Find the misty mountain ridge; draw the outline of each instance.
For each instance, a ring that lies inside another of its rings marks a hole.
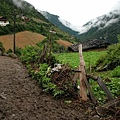
[[[86,41],[92,39],[102,39],[107,41],[111,43],[116,43],[118,42],[117,35],[120,34],[120,10],[114,10],[110,12],[109,13],[104,15],[91,20],[91,21],[88,22],[80,28],[79,35],[80,42],[81,41]]]
[[[14,24],[14,17],[15,19],[15,32],[17,33],[23,31],[30,31],[38,33],[43,35],[47,37],[49,37],[49,34],[50,30],[55,30],[56,32],[56,34],[54,34],[53,39],[60,39],[69,40],[70,37],[71,39],[71,35],[66,32],[65,32],[61,30],[53,24],[46,19],[41,13],[36,10],[34,6],[24,0],[0,0],[0,7],[1,11],[0,12],[0,16],[4,17],[8,20],[10,24],[6,25],[8,26],[2,27],[0,25],[0,36],[4,35],[13,34],[14,32],[14,28],[13,30]]]
[[[78,36],[78,32],[75,28],[74,30],[74,25],[73,25],[69,22],[61,18],[57,15],[52,14],[46,11],[37,10],[41,13],[41,14],[53,24],[62,30],[69,33],[70,34],[76,36]]]
[[[118,10],[114,10],[108,13],[91,20],[82,26],[76,26],[67,21],[63,19],[57,15],[54,15],[45,11],[40,11],[43,15],[47,19],[52,23],[57,26],[61,29],[69,33],[70,34],[71,34],[78,37],[80,40],[81,41],[90,40],[88,39],[104,38],[109,39],[111,40],[109,41],[114,40],[116,41],[117,37],[117,34],[120,34],[120,31],[118,27],[120,24],[119,25],[120,17],[120,11]],[[110,35],[113,32],[114,30],[114,34]],[[116,29],[116,34],[115,32],[114,29],[115,31]],[[116,28],[115,27],[116,25]]]
[[[11,24],[10,24],[3,29],[2,27],[0,30],[0,35],[13,33],[12,25],[13,24],[13,20],[10,14],[13,13],[13,7],[16,11],[16,13],[25,15],[28,19],[29,17],[29,22],[26,22],[19,19],[17,19],[16,30],[16,32],[25,31],[23,30],[28,30],[33,32],[37,32],[45,36],[47,36],[49,32],[50,29],[54,30],[58,33],[55,35],[55,39],[61,38],[68,39],[72,36],[69,35],[72,35],[77,36],[77,42],[85,41],[93,39],[104,39],[114,43],[115,42],[116,44],[117,40],[117,35],[120,34],[120,11],[115,10],[110,12],[109,13],[91,20],[82,26],[77,26],[73,25],[69,22],[63,19],[57,15],[54,15],[47,12],[36,10],[32,5],[28,3],[24,0],[0,0],[0,6],[1,10],[0,12],[0,16],[6,16],[10,22]],[[13,4],[14,2],[14,6]]]
[[[109,13],[96,18],[91,20],[85,24],[80,28],[79,29],[79,34],[82,34],[87,32],[92,28],[98,27],[99,31],[101,29],[103,29],[114,23],[118,22],[120,19],[120,11],[116,10],[115,10],[111,12],[109,12]]]

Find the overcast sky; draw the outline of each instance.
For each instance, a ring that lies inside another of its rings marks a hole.
[[[92,19],[96,18],[97,17],[107,13],[116,8],[120,8],[120,0],[24,0],[32,4],[35,8],[40,10],[50,12],[48,13],[54,14],[59,16],[63,19],[75,25],[79,25],[81,26]]]

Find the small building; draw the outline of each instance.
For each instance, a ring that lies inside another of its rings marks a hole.
[[[82,44],[83,48],[82,46],[83,50],[84,51],[96,49],[107,48],[110,44],[110,43],[104,40],[93,39],[93,40],[86,41],[82,43],[79,43]],[[68,46],[68,51],[77,52],[78,52],[78,48],[79,44],[76,44],[77,45],[73,45],[69,47]]]
[[[5,26],[9,24],[9,21],[5,18],[7,17],[0,16],[0,26]]]
[[[22,14],[21,19],[24,20],[26,22],[30,21],[30,18],[27,17],[23,15]]]

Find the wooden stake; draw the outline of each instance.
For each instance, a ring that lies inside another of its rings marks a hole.
[[[109,100],[113,100],[114,99],[112,95],[105,84],[99,76],[97,81],[99,85],[103,90],[106,94]]]
[[[79,49],[80,63],[79,70],[81,71],[80,74],[80,95],[83,101],[87,101],[88,97],[87,96],[87,88],[86,90],[85,80],[87,80],[86,75],[85,68],[85,64],[82,53],[82,45],[79,45]]]

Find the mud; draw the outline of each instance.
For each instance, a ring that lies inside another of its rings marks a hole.
[[[11,57],[0,56],[0,120],[88,120],[92,118],[89,114],[88,108],[89,106],[85,103],[83,103],[77,100],[69,104],[68,103],[64,104],[66,99],[56,99],[49,95],[44,93],[41,88],[37,85],[36,81],[31,79],[27,73],[27,71],[20,61],[21,60],[10,58]]]

